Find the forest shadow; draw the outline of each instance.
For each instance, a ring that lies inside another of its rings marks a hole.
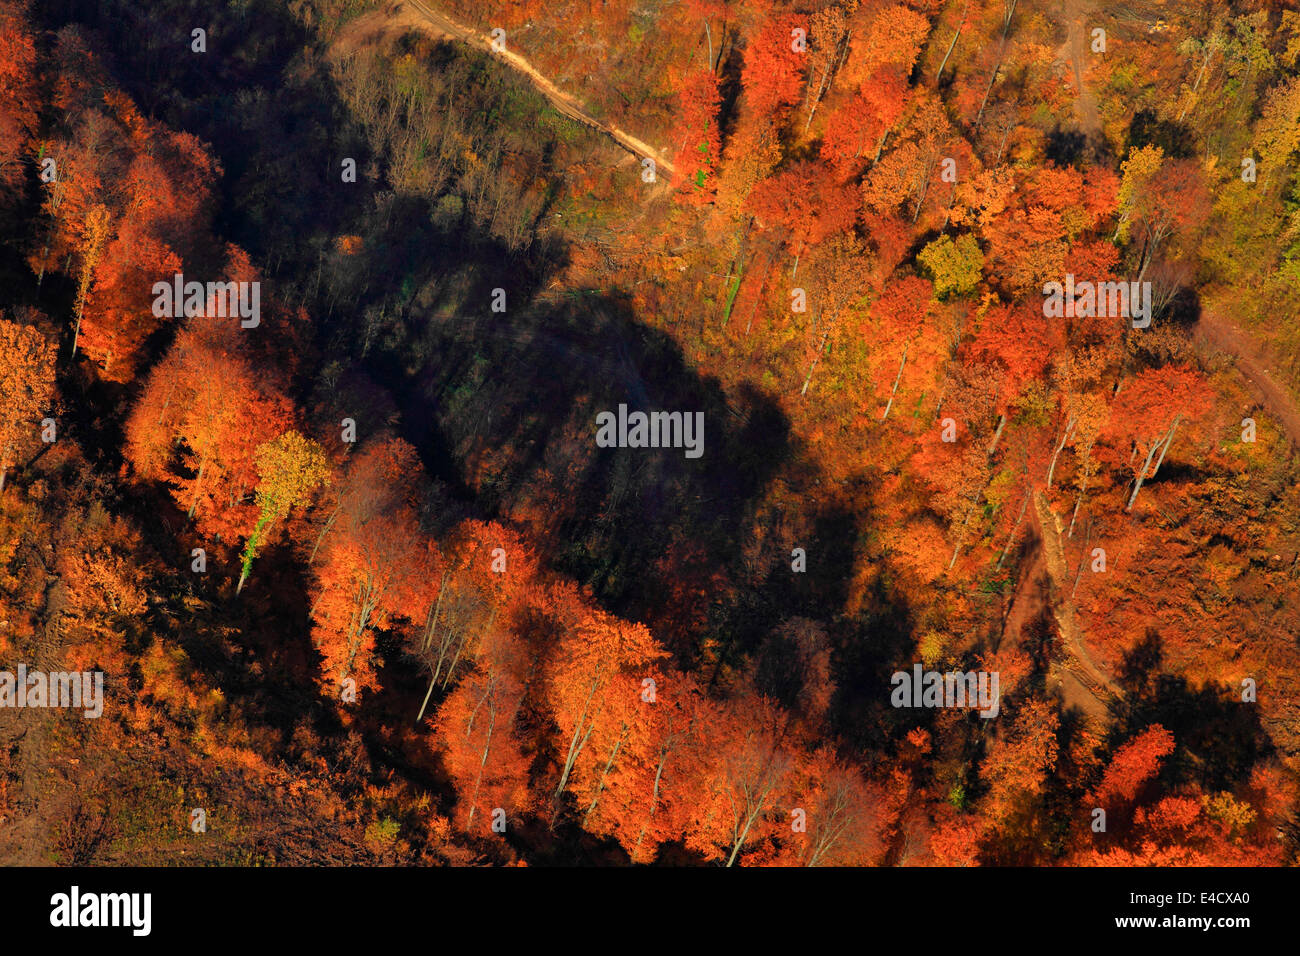
[[[543,293],[566,266],[567,251],[541,230],[542,205],[524,245],[505,243],[461,205],[390,188],[383,162],[326,69],[304,70],[298,56],[317,42],[284,5],[264,0],[213,9],[183,0],[147,17],[124,1],[54,0],[38,13],[50,30],[75,20],[102,29],[116,76],[150,117],[203,138],[222,163],[215,228],[262,266],[270,296],[308,311],[317,348],[349,372],[361,371],[390,392],[403,435],[417,447],[429,472],[476,513],[531,528],[547,562],[590,588],[609,611],[646,623],[688,669],[712,663],[711,679],[738,666],[775,625],[798,613],[829,624],[839,686],[832,719],[857,746],[886,741],[908,715],[888,714],[889,675],[912,648],[911,612],[901,592],[878,575],[854,620],[841,619],[860,539],[871,518],[843,503],[802,449],[777,398],[748,383],[730,391],[692,367],[673,337],[640,320],[630,300],[604,289]],[[216,685],[238,695],[250,714],[288,740],[302,724],[337,736],[339,716],[312,684],[307,571],[282,548],[270,547],[235,613],[215,603],[216,582],[207,582],[213,606],[166,621],[168,629]],[[423,689],[418,676],[385,665],[383,697],[360,727],[372,760],[434,788],[444,779],[435,762],[413,758],[390,721],[410,722]],[[595,415],[619,408],[704,414],[703,456],[687,459],[683,449],[597,448]],[[805,497],[796,510],[810,519],[807,572],[794,572],[787,542],[760,537],[759,512],[779,475]],[[188,54],[190,22],[210,23],[207,55]],[[356,158],[358,181],[340,188],[339,157]],[[752,545],[762,553],[756,584],[745,563]],[[159,539],[159,553],[173,552],[184,531]],[[340,239],[360,237],[356,251],[340,255]],[[505,290],[506,311],[492,311],[496,289]],[[734,75],[740,60],[733,48],[726,69]],[[121,23],[139,23],[140,43]],[[239,28],[256,19],[258,36]]]
[[[1169,323],[1190,335],[1201,319],[1202,311],[1202,305],[1199,293],[1195,288],[1186,286],[1179,289],[1172,299],[1161,321]]]
[[[1192,778],[1209,792],[1232,789],[1247,778],[1254,764],[1275,752],[1273,742],[1261,724],[1258,704],[1242,702],[1235,689],[1205,685],[1195,688],[1184,678],[1162,671],[1163,641],[1153,628],[1124,656],[1115,678],[1127,694],[1118,719],[1111,731],[1112,744],[1127,740],[1157,722],[1171,732],[1180,747],[1161,771],[1171,782]]]
[[[1088,145],[1088,138],[1083,131],[1076,129],[1067,129],[1057,125],[1047,136],[1044,150],[1046,159],[1060,167],[1069,166],[1079,166]]]
[[[1130,124],[1125,152],[1154,145],[1162,149],[1166,157],[1174,159],[1186,159],[1196,155],[1196,141],[1192,130],[1187,124],[1160,117],[1152,108],[1143,108],[1135,113]]]
[[[787,418],[773,398],[746,384],[729,396],[717,381],[695,372],[672,337],[637,320],[629,303],[615,294],[592,292],[533,302],[515,316],[429,319],[419,353],[434,356],[416,376],[401,377],[398,354],[387,354],[372,362],[372,373],[387,382],[397,396],[407,437],[425,454],[432,473],[459,488],[473,489],[477,508],[490,516],[529,527],[546,552],[543,557],[591,588],[606,606],[624,617],[663,625],[672,648],[688,660],[696,649],[683,642],[704,629],[716,601],[726,599],[720,574],[735,564],[752,530],[753,512],[775,474],[798,455]],[[687,448],[597,447],[596,416],[607,411],[617,415],[621,405],[630,413],[660,411],[702,415],[703,439],[699,457],[687,457]],[[825,525],[825,537],[850,535],[851,521],[843,514]]]

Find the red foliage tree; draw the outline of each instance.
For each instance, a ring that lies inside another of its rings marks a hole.
[[[721,156],[721,139],[718,124],[720,97],[716,75],[710,70],[693,71],[684,81],[679,94],[681,115],[679,122],[681,146],[674,163],[679,176],[678,194],[684,202],[695,205],[704,205],[713,201],[717,191],[717,171]]]
[[[781,15],[772,17],[762,24],[750,38],[745,53],[741,81],[749,110],[758,115],[784,117],[799,102],[804,70],[806,66],[806,54],[795,51],[794,30],[807,27],[807,23],[794,16]]]

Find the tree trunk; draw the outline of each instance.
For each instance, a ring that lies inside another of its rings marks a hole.
[[[731,853],[725,866],[729,868],[733,866],[752,826],[754,821],[763,810],[772,788],[771,782],[764,778],[759,785],[763,790],[755,800],[750,800],[747,793],[746,808],[748,814],[745,824],[738,834],[733,845]]]
[[[84,309],[84,296],[79,298],[78,308],[76,320],[74,327],[74,337],[72,345],[71,358],[75,361],[75,356],[78,348],[79,330]]]
[[[52,222],[45,244],[42,254],[40,267],[38,275],[38,285],[37,287],[38,293],[41,288],[47,260],[50,242],[50,236],[53,232],[54,226]]]
[[[603,791],[605,781],[610,770],[624,741],[626,734],[622,733],[616,742],[610,754],[602,771],[601,777],[597,787],[596,793],[583,818],[583,824],[585,828],[588,819],[597,806],[600,797]]]
[[[430,682],[417,717],[416,724],[418,725],[422,719],[437,680],[437,675],[434,675]]]
[[[1191,91],[1193,99],[1198,90],[1209,62],[1212,57],[1212,52],[1211,50],[1203,60],[1195,82]],[[1176,122],[1182,122],[1191,103],[1182,108]]]
[[[325,523],[315,542],[309,558],[308,566],[311,567],[319,547],[322,542],[324,537],[332,527],[341,509],[341,503],[334,511]]]
[[[925,198],[928,192],[929,182],[932,176],[936,162],[931,162],[928,166],[924,175],[916,201],[912,223],[914,224],[918,221],[920,211],[923,206]]]
[[[1091,537],[1091,526],[1092,522],[1090,518],[1088,523],[1087,532],[1084,545],[1076,575],[1070,594],[1070,600],[1073,601],[1080,580],[1083,572],[1083,568],[1088,559],[1088,547]]]
[[[801,389],[801,397],[805,395],[810,383],[824,348],[831,329],[829,324],[824,332],[811,366]]]
[[[907,358],[910,342],[905,344],[905,346],[899,368],[891,392],[888,402],[881,419],[882,422],[886,420],[890,412],[901,378]]]
[[[973,130],[978,131],[982,122],[982,116],[985,110],[990,95],[1003,61],[1003,56],[1005,52],[1005,33],[1002,43],[1002,52],[1000,52],[998,61],[992,74],[973,125]]]
[[[871,165],[874,166],[879,160],[883,152],[889,133],[888,129],[882,135],[878,145],[877,153],[873,159]]]
[[[774,255],[769,254],[764,269],[763,276],[755,296],[755,301],[748,317],[744,335],[748,338],[752,325],[752,321],[756,313],[758,307],[762,300],[762,294],[774,260]]]
[[[583,726],[587,721],[588,707],[595,694],[599,680],[593,680],[589,688],[588,696],[584,702],[583,708],[572,735],[561,777],[553,798],[558,802],[565,788],[577,756],[583,748],[594,726],[589,727],[583,735]]]
[[[989,456],[993,455],[999,442],[1005,426],[1006,420],[1006,413],[1003,413],[1000,417],[997,429],[987,452]]]
[[[422,653],[428,649],[435,633],[441,604],[445,590],[445,582],[449,570],[444,569],[440,582],[439,592],[435,604],[427,619],[424,637],[421,647]]]
[[[936,87],[938,86],[945,66],[965,25],[969,4],[968,2],[963,10],[962,16],[957,29],[937,72],[935,83]]]
[[[1060,441],[1053,454],[1047,475],[1046,482],[1047,491],[1051,489],[1053,482],[1054,472],[1059,456],[1065,445],[1068,441],[1077,421],[1077,416],[1068,419],[1065,430]]]
[[[1086,493],[1087,483],[1086,475],[1084,482],[1076,499],[1076,504],[1074,508],[1068,534],[1066,539],[1072,538],[1073,532],[1082,501]]]
[[[494,732],[496,712],[495,698],[489,705],[489,725],[473,790],[470,801],[470,808],[466,821],[466,832],[470,828],[473,816],[477,808],[477,799],[481,786],[481,781],[489,754],[491,741]],[[490,680],[483,699],[494,693],[493,684]]]
[[[827,67],[820,80],[817,91],[813,96],[804,130],[805,134],[808,131],[815,113],[826,90],[828,82],[834,68],[834,61]]]
[[[1168,450],[1175,436],[1176,430],[1180,422],[1181,415],[1176,415],[1169,431],[1167,439],[1163,444],[1161,452],[1150,477],[1155,477],[1158,473]]]
[[[1149,467],[1156,450],[1160,443],[1158,442],[1153,444],[1144,461],[1141,471],[1137,474],[1133,492],[1129,499],[1125,509],[1126,512],[1130,511],[1139,493],[1145,479],[1147,470]]]
[[[206,465],[206,456],[201,462],[195,481],[193,498],[192,503],[188,511],[187,518],[192,519],[196,510],[198,501],[201,482]]]

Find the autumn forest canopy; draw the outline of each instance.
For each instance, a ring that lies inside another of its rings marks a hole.
[[[678,0],[672,3],[443,0],[0,0],[0,861],[21,864],[307,864],[791,866],[1286,866],[1300,846],[1300,14],[1279,0]],[[57,674],[102,674],[102,714],[69,705]]]

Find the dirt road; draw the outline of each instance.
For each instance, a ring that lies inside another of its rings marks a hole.
[[[1067,26],[1067,42],[1069,58],[1074,75],[1077,93],[1073,106],[1081,125],[1089,138],[1099,137],[1102,133],[1100,116],[1095,99],[1086,89],[1083,79],[1086,64],[1085,37],[1089,36],[1086,20],[1091,8],[1082,0],[1065,0],[1065,15]]]
[[[406,21],[412,26],[443,36],[459,40],[490,54],[527,77],[532,83],[562,114],[603,134],[637,157],[653,159],[658,170],[673,175],[675,171],[672,163],[657,150],[633,135],[592,115],[578,99],[561,90],[526,59],[509,49],[508,41],[504,50],[496,50],[491,38],[433,8],[423,0],[404,0],[392,9],[391,17]]]
[[[1036,492],[1034,496],[1029,543],[1024,553],[1024,565],[1002,627],[1002,646],[1015,647],[1020,645],[1025,627],[1050,613],[1061,641],[1052,647],[1047,678],[1048,691],[1059,692],[1064,707],[1077,709],[1098,725],[1105,726],[1110,720],[1114,703],[1123,698],[1123,692],[1094,661],[1078,629],[1069,597],[1072,582],[1062,546],[1060,525],[1043,495]]]
[[[1075,621],[1073,604],[1070,599],[1073,583],[1064,549],[1060,522],[1043,493],[1036,492],[1034,498],[1034,525],[1041,538],[1050,587],[1050,602],[1064,646],[1065,656],[1061,663],[1062,673],[1058,675],[1066,702],[1078,704],[1087,712],[1097,716],[1108,714],[1111,701],[1123,699],[1124,693],[1093,659]]]
[[[1229,354],[1237,370],[1251,387],[1267,411],[1276,418],[1293,445],[1300,447],[1300,408],[1291,394],[1275,377],[1263,352],[1252,336],[1222,316],[1205,310],[1195,328],[1195,335],[1198,341],[1212,349]]]

